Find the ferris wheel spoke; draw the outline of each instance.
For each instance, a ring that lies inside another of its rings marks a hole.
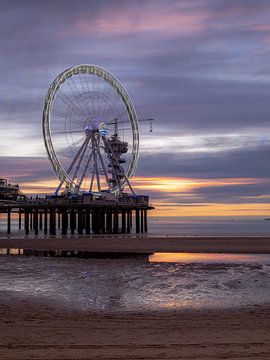
[[[108,94],[109,96],[110,90],[110,88],[107,95],[107,102],[106,106],[104,110],[105,116],[107,112],[110,108],[111,106],[112,108],[112,102],[110,102],[109,98]]]
[[[78,120],[83,118],[82,113],[78,111],[78,109],[73,106],[71,109],[72,113],[65,117],[66,123],[66,127],[69,120],[69,127],[71,127],[71,123],[72,123],[84,128],[86,124],[87,120],[83,121]]]
[[[78,121],[72,118],[71,117],[70,122],[73,122],[71,123],[75,124],[79,126],[83,126],[81,127],[85,128],[87,121],[83,122]]]
[[[94,115],[93,100],[91,95],[91,91],[89,87],[89,83],[87,79],[86,73],[84,73],[84,77],[86,81],[86,85],[88,92],[90,96],[91,105],[92,109],[92,114]]]
[[[68,169],[67,172],[68,174],[71,171],[78,158],[83,150],[86,143],[88,139],[86,138],[85,140],[79,149],[76,155]]]
[[[71,144],[70,143],[70,147],[75,147],[80,144],[80,143],[84,138],[84,136],[83,136],[77,140]]]
[[[55,109],[52,109],[52,114],[54,114],[60,117],[65,119],[66,118],[66,114],[59,111]]]
[[[86,105],[89,116],[92,117],[91,112],[89,108],[90,105],[86,95],[87,95],[88,89],[87,83],[87,79],[86,77],[82,77],[82,76],[81,72],[79,75],[79,79],[81,84],[81,86],[83,90],[82,96],[84,99],[84,101]]]
[[[57,131],[53,132],[54,136],[56,133],[56,135],[61,134],[76,133],[83,133],[86,131],[82,130],[66,130],[64,131]]]
[[[94,180],[95,173],[96,172],[92,171],[91,181],[90,185],[89,192],[92,193],[92,191]]]
[[[81,115],[82,116],[87,118],[80,108],[66,95],[60,90],[59,91],[60,94],[58,96],[59,99],[63,101],[62,102],[66,104],[68,108],[70,108],[70,104],[78,111]]]
[[[78,151],[76,155],[66,172],[66,174],[69,174],[71,171],[75,163],[80,155],[81,152],[84,146],[86,141],[88,140],[86,139]],[[58,187],[55,192],[57,195],[62,186],[66,178],[66,175],[61,181]]]
[[[113,104],[108,100],[105,102],[104,103],[104,109],[103,111],[104,117],[107,117],[107,114],[113,114],[114,112]]]
[[[93,77],[92,80],[92,86],[93,102],[93,114],[95,118],[96,116],[95,101],[95,77]]]
[[[101,87],[100,93],[99,106],[100,104],[99,109],[99,114],[100,118],[104,119],[104,111],[107,100],[106,95],[106,88]],[[102,83],[101,85],[103,85]]]
[[[100,116],[100,98],[99,83],[99,77],[97,77],[96,80],[96,92],[97,94],[96,101],[95,105],[96,103],[97,117],[99,120]]]
[[[72,77],[71,76],[71,80],[73,84],[76,91],[77,91],[78,95],[81,100],[84,105],[85,103],[87,114],[88,112],[88,116],[91,117],[90,111],[89,111],[87,102],[85,98],[83,93],[81,93]],[[79,78],[82,89],[84,89],[80,76],[79,77]]]
[[[78,100],[80,99],[81,101],[80,94],[76,95],[76,90],[74,90],[74,85],[71,85],[69,81],[67,81],[67,84],[70,89],[71,92],[74,100],[76,101],[76,104],[73,100],[73,104],[77,107],[76,108],[80,110],[80,112],[84,117],[85,118],[87,119],[89,115],[85,113],[82,109],[80,109],[82,103]],[[73,78],[72,80],[73,84],[74,84]]]

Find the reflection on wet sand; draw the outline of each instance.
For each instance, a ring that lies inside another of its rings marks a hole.
[[[155,253],[149,257],[149,262],[171,262],[194,263],[238,263],[259,262],[270,262],[270,254],[237,254],[215,253]]]
[[[206,261],[176,262],[150,262],[139,259],[87,259],[15,256],[0,256],[0,291],[16,296],[23,296],[57,302],[65,307],[90,311],[110,311],[108,312],[199,308],[229,307],[268,303],[270,302],[270,261],[243,262],[239,264],[233,263],[222,263]]]

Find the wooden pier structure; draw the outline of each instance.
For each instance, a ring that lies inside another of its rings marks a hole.
[[[25,235],[42,233],[46,235],[56,235],[57,229],[61,232],[62,235],[105,234],[130,233],[135,222],[135,233],[147,233],[147,211],[154,208],[148,204],[148,196],[139,196],[135,197],[127,196],[123,198],[115,198],[114,200],[98,199],[83,195],[77,198],[57,197],[36,198],[35,200],[26,199],[22,201],[8,202],[0,204],[0,213],[6,214],[7,224],[7,234],[11,234],[11,215],[15,213],[17,220],[19,230],[24,229]]]

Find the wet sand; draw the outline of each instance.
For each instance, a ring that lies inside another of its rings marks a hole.
[[[42,296],[23,296],[17,291],[1,290],[0,295],[0,360],[59,359],[73,360],[100,359],[132,359],[136,360],[183,359],[217,360],[221,359],[238,360],[270,360],[270,305],[258,305],[206,310],[194,309],[168,310],[164,311],[114,312],[106,313],[89,311],[73,310]],[[114,237],[110,239],[101,236],[96,238],[58,239],[1,239],[0,247],[31,247],[41,248],[54,246],[59,249],[69,249],[80,248],[93,251],[170,252],[186,252],[270,253],[270,242],[268,238],[136,238]]]
[[[163,359],[231,359],[269,360],[270,356],[270,306],[255,306],[247,308],[238,308],[231,310],[191,310],[179,311],[126,313],[106,314],[68,311],[51,302],[33,301],[28,298],[19,298],[1,292],[0,301],[0,314],[1,318],[0,335],[0,360],[17,359],[23,360],[36,359]]]
[[[101,252],[120,252],[143,253],[168,252],[192,252],[197,253],[201,252],[210,253],[250,253],[265,254],[270,253],[270,237],[171,237],[133,236],[115,235],[109,236],[102,235],[98,236],[77,236],[72,238],[68,237],[49,237],[45,238],[35,237],[23,238],[9,237],[0,237],[0,248],[15,248],[45,250],[71,250]]]

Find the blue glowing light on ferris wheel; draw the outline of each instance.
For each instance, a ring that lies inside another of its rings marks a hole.
[[[100,123],[99,126],[99,132],[102,137],[107,137],[109,132],[107,125],[104,123]]]

